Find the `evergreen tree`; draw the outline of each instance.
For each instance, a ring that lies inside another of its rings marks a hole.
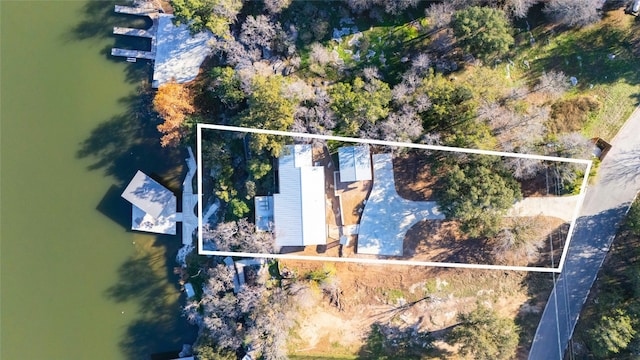
[[[456,344],[460,346],[460,354],[464,356],[472,355],[473,358],[479,360],[491,360],[510,359],[514,357],[517,347],[519,339],[516,325],[512,319],[504,318],[500,317],[495,311],[479,303],[477,309],[467,314],[461,314],[457,317],[460,322],[451,332],[448,336],[447,341],[452,344]]]
[[[496,234],[499,228],[501,218],[514,203],[521,198],[520,186],[497,158],[486,156],[476,156],[465,162],[452,165],[445,180],[445,191],[440,195],[439,204],[444,214],[449,218],[457,219],[462,222],[461,229],[471,236],[492,236]]]
[[[510,46],[514,44],[514,40],[510,33],[510,26],[504,11],[487,7],[480,7],[474,6],[455,13],[452,25],[454,33],[463,49],[483,60],[491,60],[498,58],[506,53]]]
[[[624,310],[617,308],[611,316],[603,315],[592,329],[588,332],[592,339],[591,349],[597,358],[608,359],[614,354],[618,354],[622,350],[626,349],[633,338],[636,332],[633,328],[632,322],[630,317]]]
[[[179,25],[184,23],[188,25],[192,33],[196,33],[208,30],[214,34],[223,37],[229,35],[229,25],[235,21],[237,15],[242,7],[242,0],[171,0],[170,2],[173,9],[175,18],[174,22]]]

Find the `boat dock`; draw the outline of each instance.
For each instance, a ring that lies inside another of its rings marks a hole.
[[[162,9],[149,5],[142,7],[135,7],[115,5],[114,11],[117,13],[138,16],[145,16],[151,19],[152,25],[147,29],[143,29],[124,27],[113,27],[113,34],[117,36],[127,36],[150,39],[151,44],[150,49],[130,49],[112,48],[111,55],[125,58],[127,62],[135,63],[139,59],[151,60],[153,64],[152,88],[157,88],[161,85],[172,81],[183,83],[193,80],[199,73],[201,64],[211,52],[211,48],[207,44],[214,37],[212,33],[208,31],[192,34],[189,28],[184,24],[177,26],[173,23],[173,15],[163,13]]]
[[[116,48],[112,48],[111,53],[112,56],[125,57],[128,62],[134,62],[138,59],[155,60],[156,54],[156,38],[158,26],[158,20],[159,12],[157,9],[150,7],[135,7],[116,5],[114,10],[116,13],[149,17],[152,21],[152,26],[148,29],[142,29],[123,27],[114,27],[113,32],[114,35],[130,36],[136,37],[147,38],[151,40],[151,51],[136,50]]]

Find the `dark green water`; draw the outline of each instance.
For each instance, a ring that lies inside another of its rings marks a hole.
[[[178,315],[179,293],[172,270],[180,239],[139,234],[128,231],[130,207],[118,195],[138,168],[165,180],[176,189],[182,157],[159,149],[154,131],[137,90],[147,68],[144,64],[133,65],[111,59],[107,51],[117,42],[110,33],[113,25],[131,23],[130,19],[112,15],[113,3],[76,1],[4,1],[0,2],[0,151],[0,231],[1,359],[145,359],[152,353],[181,348],[182,342],[193,341],[193,332]]]

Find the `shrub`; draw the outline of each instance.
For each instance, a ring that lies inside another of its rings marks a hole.
[[[593,112],[600,110],[602,104],[592,96],[582,96],[570,99],[558,101],[552,105],[551,118],[546,125],[551,133],[567,133],[580,130]]]

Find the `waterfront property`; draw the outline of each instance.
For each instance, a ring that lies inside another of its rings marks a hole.
[[[196,162],[191,148],[188,148],[189,156],[186,160],[188,171],[183,183],[182,204],[182,212],[177,212],[177,203],[176,196],[169,190],[142,172],[138,171],[122,194],[122,197],[132,204],[132,230],[163,234],[176,235],[176,222],[182,222],[182,242],[186,245],[193,243],[193,234],[198,225],[198,221],[195,209],[198,199],[198,195],[193,193],[193,179],[197,170]]]
[[[150,51],[113,48],[111,52],[112,56],[126,57],[128,61],[134,62],[138,59],[152,60],[154,64],[152,86],[156,88],[163,84],[173,81],[183,83],[194,80],[198,73],[202,63],[210,53],[210,49],[207,44],[213,37],[213,33],[206,31],[193,35],[185,24],[176,27],[173,23],[173,15],[160,13],[157,9],[150,7],[131,7],[116,5],[114,12],[149,17],[152,21],[152,26],[148,29],[139,29],[115,27],[113,31],[114,35],[141,37],[150,39],[151,43]]]

